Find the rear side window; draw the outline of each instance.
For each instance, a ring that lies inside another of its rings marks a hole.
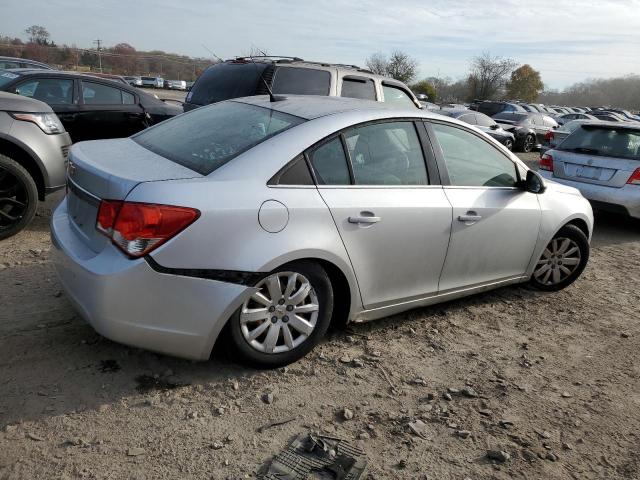
[[[116,88],[93,82],[89,82],[82,80],[82,90],[83,100],[85,104],[100,105],[111,105],[132,104],[133,95]]]
[[[226,62],[211,66],[200,76],[191,91],[187,100],[192,103],[200,105],[205,105],[230,99],[256,95],[261,76],[268,64],[264,63],[236,63]]]
[[[21,95],[39,100],[49,104],[73,104],[73,80],[54,78],[43,78],[24,82],[20,84],[16,87],[16,93]]]
[[[311,152],[310,157],[313,168],[315,172],[318,184],[323,185],[348,185],[351,183],[347,160],[340,136],[335,138],[323,144]]]
[[[401,89],[397,87],[392,86],[383,84],[383,88],[384,102],[400,106],[407,107],[416,107],[413,101],[407,93]]]
[[[353,129],[345,133],[345,139],[352,163],[355,184],[366,185],[426,185],[428,182],[425,162],[419,140],[413,122],[390,122],[369,125]]]
[[[275,74],[272,87],[273,92],[277,94],[319,95],[324,96],[329,95],[331,82],[331,75],[328,71],[309,68],[278,67]]]
[[[270,138],[305,121],[304,119],[261,107],[231,101],[197,109],[159,124],[143,131],[132,138],[145,148],[203,175],[207,175],[242,153]]]
[[[371,100],[376,100],[376,96],[375,85],[373,79],[355,78],[345,77],[342,82],[341,95],[343,97]]]

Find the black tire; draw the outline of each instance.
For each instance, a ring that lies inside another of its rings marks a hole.
[[[28,225],[35,215],[38,203],[38,191],[34,180],[25,168],[7,156],[0,154],[0,240],[10,237],[18,233]]]
[[[549,291],[557,291],[565,288],[577,280],[584,270],[588,261],[590,253],[590,246],[587,237],[582,230],[574,225],[564,225],[556,234],[551,241],[550,246],[554,239],[571,239],[578,247],[580,254],[580,260],[577,266],[568,277],[557,283],[544,283],[536,278],[535,271],[530,280],[531,285],[540,290]],[[539,267],[536,264],[536,269]]]
[[[534,150],[535,144],[535,139],[534,135],[528,134],[523,141],[521,148],[524,153],[529,153]]]
[[[504,145],[508,150],[512,151],[514,146],[514,141],[509,138],[504,141]]]
[[[286,264],[271,272],[266,277],[279,272],[293,272],[301,274],[307,278],[318,299],[318,315],[315,327],[306,340],[295,348],[286,352],[278,353],[267,353],[261,352],[252,347],[244,337],[241,328],[240,316],[242,307],[235,312],[227,324],[227,332],[233,352],[238,361],[255,368],[264,369],[278,368],[292,363],[302,358],[313,349],[324,336],[330,324],[333,311],[334,294],[330,280],[326,272],[319,264],[309,261],[300,261]]]

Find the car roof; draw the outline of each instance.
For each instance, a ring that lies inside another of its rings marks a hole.
[[[607,129],[624,129],[636,131],[640,131],[640,122],[613,122],[598,120],[587,120],[582,123],[581,127],[595,127]]]
[[[342,113],[359,111],[392,113],[394,117],[414,117],[437,118],[436,114],[430,112],[425,109],[419,109],[415,107],[403,108],[386,103],[377,101],[338,97],[314,95],[292,95],[276,96],[283,99],[275,102],[271,102],[268,95],[261,95],[232,99],[231,101],[255,105],[299,117],[308,120],[312,120],[320,117]]]
[[[475,111],[467,109],[448,109],[444,108],[446,109],[441,109],[433,112],[443,115],[451,117],[456,118],[465,114],[478,114],[485,115],[480,112]]]

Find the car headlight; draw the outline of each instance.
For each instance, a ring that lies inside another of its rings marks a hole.
[[[35,123],[45,134],[53,134],[64,133],[65,131],[64,127],[55,113],[11,113],[12,117],[17,120]]]

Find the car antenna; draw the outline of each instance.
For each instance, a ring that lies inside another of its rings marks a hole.
[[[274,102],[286,100],[286,97],[282,96],[275,96],[272,91],[272,90],[265,79],[264,80],[263,73],[265,71],[261,71],[263,72],[260,72],[260,78],[262,81],[268,92],[270,100],[270,102]],[[257,68],[258,68],[256,63],[254,60],[252,54],[248,57],[250,58],[253,65]]]

